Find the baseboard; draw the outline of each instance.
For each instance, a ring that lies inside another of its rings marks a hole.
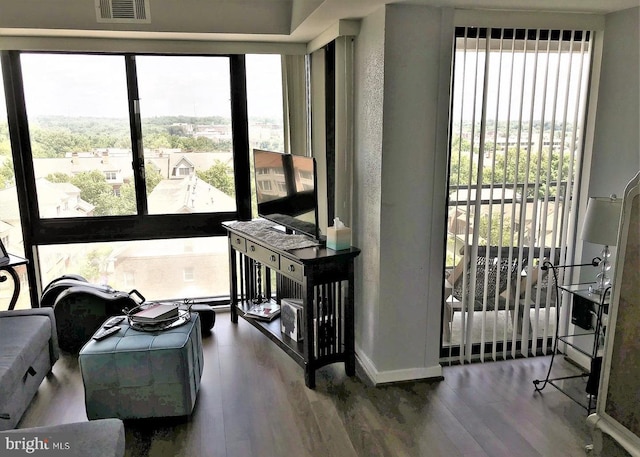
[[[396,370],[380,371],[376,368],[374,363],[360,350],[356,347],[356,356],[360,366],[373,385],[377,385],[390,383],[429,379],[438,380],[443,378],[442,365],[438,365],[430,367],[420,367]]]

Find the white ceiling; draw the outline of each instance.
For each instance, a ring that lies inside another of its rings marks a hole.
[[[488,9],[497,10],[597,13],[606,13],[640,6],[640,0],[150,0],[151,24],[105,24],[96,22],[95,0],[0,0],[0,36],[75,36],[129,38],[151,38],[238,41],[262,41],[306,43],[317,37],[340,19],[357,19],[365,17],[385,4],[394,3],[406,3],[476,10]]]

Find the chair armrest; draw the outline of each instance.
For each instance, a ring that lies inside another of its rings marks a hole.
[[[55,317],[53,308],[35,308],[15,310],[9,310],[0,312],[0,318],[7,317],[30,316],[44,316],[49,317],[51,325],[51,337],[49,343],[50,356],[52,365],[59,358],[60,352],[58,344],[58,338]]]

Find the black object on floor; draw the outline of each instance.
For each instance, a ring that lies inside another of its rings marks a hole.
[[[199,315],[201,326],[202,333],[206,334],[210,333],[212,329],[215,324],[215,310],[211,306],[202,304],[195,304],[190,307],[192,312],[197,312]]]
[[[602,357],[596,357],[591,360],[591,368],[586,387],[586,392],[591,395],[597,396],[598,392],[600,376],[602,365]]]

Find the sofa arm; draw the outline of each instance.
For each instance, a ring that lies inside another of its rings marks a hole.
[[[125,431],[123,422],[116,418],[108,418],[99,420],[30,428],[17,429],[0,432],[0,455],[4,455],[3,451],[12,440],[22,443],[39,438],[40,440],[49,439],[53,442],[59,443],[63,446],[59,454],[71,457],[123,457],[125,453]],[[56,450],[51,451],[57,455]]]
[[[30,316],[39,315],[49,317],[51,324],[51,337],[49,343],[49,349],[52,367],[54,363],[59,358],[60,352],[58,344],[58,338],[55,317],[53,308],[29,308],[31,309],[9,310],[0,312],[0,318],[5,317]]]

